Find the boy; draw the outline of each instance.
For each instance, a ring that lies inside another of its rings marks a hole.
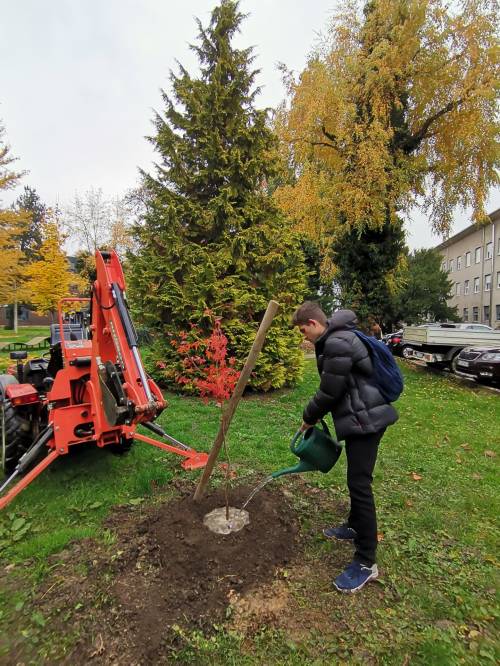
[[[372,361],[364,344],[354,333],[358,322],[355,314],[349,310],[337,310],[329,321],[317,303],[306,302],[294,312],[292,323],[297,326],[306,339],[314,344],[320,381],[319,389],[304,409],[301,430],[306,430],[331,411],[338,440],[344,440],[347,460],[347,480],[351,503],[350,513],[347,522],[340,526],[325,529],[324,534],[327,538],[354,541],[355,551],[353,562],[334,580],[334,587],[341,592],[356,592],[371,580],[379,577],[376,561],[377,533],[376,512],[372,489],[373,472],[380,442],[387,427],[397,421],[398,415],[394,407],[385,400],[371,379],[373,371]]]

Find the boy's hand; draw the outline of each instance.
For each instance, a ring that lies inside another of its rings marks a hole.
[[[301,426],[300,428],[300,432],[303,432],[312,427],[315,424],[309,424],[303,421]]]

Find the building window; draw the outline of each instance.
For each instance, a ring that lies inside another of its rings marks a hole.
[[[500,304],[497,304],[496,307],[496,320],[499,321],[500,321]]]
[[[500,256],[500,236],[498,239],[498,247],[497,254],[499,254]]]
[[[471,253],[469,250],[467,253],[466,251],[465,258],[466,262],[466,267],[470,267],[471,263]]]
[[[476,322],[478,321],[478,312],[479,308],[476,306],[474,306],[473,309],[473,321]]]
[[[463,321],[466,322],[468,321],[468,308],[463,308]]]
[[[443,262],[441,267],[444,272],[446,271],[447,267],[447,262],[446,260],[444,261]]]
[[[455,286],[456,295],[459,296],[461,293],[461,283],[457,282]]]
[[[484,277],[484,290],[486,291],[490,291],[491,289],[491,274],[486,274]]]
[[[464,295],[468,295],[469,294],[470,282],[469,280],[465,280],[464,285]]]
[[[457,257],[457,271],[462,269],[462,256],[458,256],[460,257]]]
[[[492,242],[488,242],[486,245],[486,259],[491,259],[493,255],[493,244]]]
[[[479,293],[479,277],[475,277],[477,278],[474,278],[474,294]]]
[[[487,305],[485,305],[483,309],[484,309],[484,314],[483,321],[485,322],[489,322],[490,314],[490,307]]]
[[[500,271],[498,272],[497,273],[497,288],[500,288]]]
[[[449,261],[449,272],[452,273],[454,269],[454,261],[453,259]]]
[[[475,251],[475,264],[480,263],[481,259],[481,247],[477,247]]]

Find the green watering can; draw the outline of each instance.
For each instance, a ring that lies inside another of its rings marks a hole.
[[[298,431],[293,438],[290,445],[290,449],[300,460],[298,464],[293,467],[285,468],[272,473],[272,478],[277,478],[282,475],[310,471],[320,471],[325,474],[330,471],[336,463],[342,451],[342,446],[335,440],[331,436],[328,428],[324,420],[321,420],[322,429],[313,426],[304,432]]]

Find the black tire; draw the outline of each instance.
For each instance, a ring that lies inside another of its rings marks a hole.
[[[412,348],[408,345],[403,345],[401,348],[401,356],[406,359],[410,358],[409,357],[407,352]]]
[[[120,439],[120,443],[116,444],[109,444],[106,448],[112,453],[116,455],[123,455],[129,452],[133,446],[134,440],[132,439],[128,439],[122,436]]]
[[[453,358],[451,361],[450,365],[450,369],[452,373],[458,375],[460,374],[460,370],[458,368],[458,359],[459,353],[457,353]]]
[[[29,427],[19,416],[9,400],[5,399],[0,404],[0,440],[2,469],[6,475],[10,474],[15,468],[19,460],[31,443],[31,435]]]

